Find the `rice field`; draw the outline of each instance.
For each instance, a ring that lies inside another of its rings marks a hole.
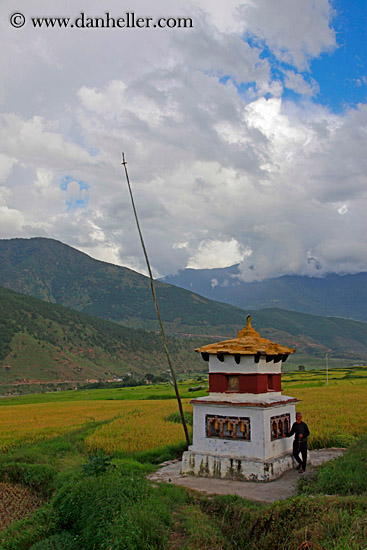
[[[146,399],[117,399],[113,397],[109,399],[92,399],[77,401],[74,393],[72,401],[52,401],[53,395],[44,396],[45,402],[16,404],[16,398],[9,404],[3,404],[0,408],[0,451],[5,452],[11,447],[25,443],[31,444],[44,439],[48,439],[72,431],[92,422],[110,421],[96,429],[84,442],[90,451],[103,450],[110,454],[118,452],[126,454],[154,449],[168,445],[178,445],[184,442],[182,425],[166,420],[170,414],[177,412],[177,402],[173,399],[154,399],[154,387],[139,389],[139,394]],[[310,448],[320,448],[330,446],[346,446],[367,432],[367,369],[358,373],[357,377],[345,376],[340,369],[330,374],[330,386],[321,386],[316,373],[296,373],[284,377],[284,394],[294,396],[300,400],[296,410],[301,410],[311,432]],[[185,411],[190,412],[192,408],[187,398],[183,400]],[[130,391],[131,397],[135,397],[138,392]]]
[[[182,425],[175,422],[168,421],[167,416],[177,412],[177,404],[174,400],[160,401],[134,401],[124,404],[123,416],[97,429],[85,442],[91,452],[103,449],[108,455],[116,452],[131,453],[145,451],[170,445],[178,445],[184,441],[184,435]],[[184,412],[192,411],[192,406],[187,403],[183,403]],[[190,432],[192,432],[191,426],[188,426]]]
[[[332,446],[346,446],[367,433],[367,381],[352,382],[344,381],[339,384],[326,387],[296,388],[291,393],[301,401],[295,408],[303,413],[304,421],[308,424],[311,434],[308,445],[312,448],[320,448]]]
[[[110,419],[122,413],[124,402],[114,401],[81,401],[83,402],[42,403],[6,406],[0,407],[0,451],[5,452],[9,447],[22,443],[34,443],[42,439],[48,439],[78,428],[87,423]]]
[[[177,411],[177,404],[175,400],[113,401],[97,401],[62,403],[45,403],[29,405],[14,405],[0,408],[0,451],[5,452],[11,447],[21,443],[32,444],[44,439],[48,439],[76,429],[88,423],[108,420],[112,422],[95,431],[92,437],[87,440],[87,444],[90,450],[103,449],[111,454],[115,451],[132,452],[139,450],[149,450],[155,447],[179,443],[183,438],[183,430],[180,424],[169,422],[164,420],[166,416]],[[192,407],[186,403],[185,408],[188,412]]]

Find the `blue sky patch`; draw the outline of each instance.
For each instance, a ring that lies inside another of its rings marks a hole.
[[[286,71],[292,71],[302,76],[306,83],[311,84],[311,79],[315,80],[316,86],[313,91],[312,99],[314,103],[323,105],[329,108],[332,112],[340,113],[359,104],[367,101],[367,0],[334,0],[332,4],[334,9],[334,17],[330,26],[335,30],[337,46],[332,52],[326,52],[311,61],[309,71],[299,72],[291,65],[279,61],[265,41],[250,33],[246,33],[243,38],[252,48],[260,49],[260,59],[266,59],[270,66],[270,73],[273,81],[280,81],[284,87],[283,98],[297,102],[301,100],[304,94],[286,86]],[[240,93],[244,91],[243,84],[238,89]],[[252,86],[251,82],[247,86]]]
[[[68,198],[65,202],[69,210],[74,210],[80,208],[85,208],[89,201],[89,196],[84,192],[91,188],[89,184],[81,180],[78,180],[69,175],[67,175],[61,179],[60,189],[66,192],[68,191],[68,187],[71,182],[76,182],[79,186],[79,192],[73,196],[68,196]]]
[[[320,93],[317,98],[317,102],[327,106],[334,112],[341,112],[349,107],[355,107],[358,103],[367,101],[367,0],[334,0],[333,6],[337,13],[331,25],[336,33],[336,38],[338,46],[336,50],[330,54],[324,54],[312,61],[310,69],[312,75],[320,86]]]
[[[87,197],[83,199],[73,199],[66,201],[67,209],[70,210],[75,210],[81,208],[85,208],[87,205],[89,201],[89,198]]]
[[[60,188],[65,191],[66,191],[70,182],[78,182],[80,191],[83,190],[87,190],[91,187],[90,186],[89,184],[81,180],[77,180],[77,179],[69,175],[63,177],[61,181]]]

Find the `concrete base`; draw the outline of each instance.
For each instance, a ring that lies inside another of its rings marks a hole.
[[[243,458],[239,459],[224,455],[204,454],[195,452],[190,450],[183,453],[181,473],[204,477],[222,478],[245,481],[271,481],[281,476],[284,472],[293,468],[293,459],[290,453],[286,453],[270,460],[262,461],[257,459]]]

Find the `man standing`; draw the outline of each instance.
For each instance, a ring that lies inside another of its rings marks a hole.
[[[290,431],[285,434],[287,438],[295,434],[295,438],[293,444],[293,455],[298,464],[297,470],[301,473],[304,473],[306,469],[307,457],[307,439],[310,434],[308,427],[306,423],[302,421],[302,413],[298,412],[296,414],[296,422],[294,422]],[[299,456],[301,452],[302,461]]]

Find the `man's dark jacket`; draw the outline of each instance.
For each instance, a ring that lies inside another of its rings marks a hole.
[[[288,437],[292,437],[290,436],[295,435],[295,441],[296,443],[300,441],[302,442],[306,442],[307,438],[310,434],[307,424],[305,422],[301,421],[300,423],[294,422],[291,429],[286,435]],[[299,436],[301,433],[303,436],[300,440]]]

